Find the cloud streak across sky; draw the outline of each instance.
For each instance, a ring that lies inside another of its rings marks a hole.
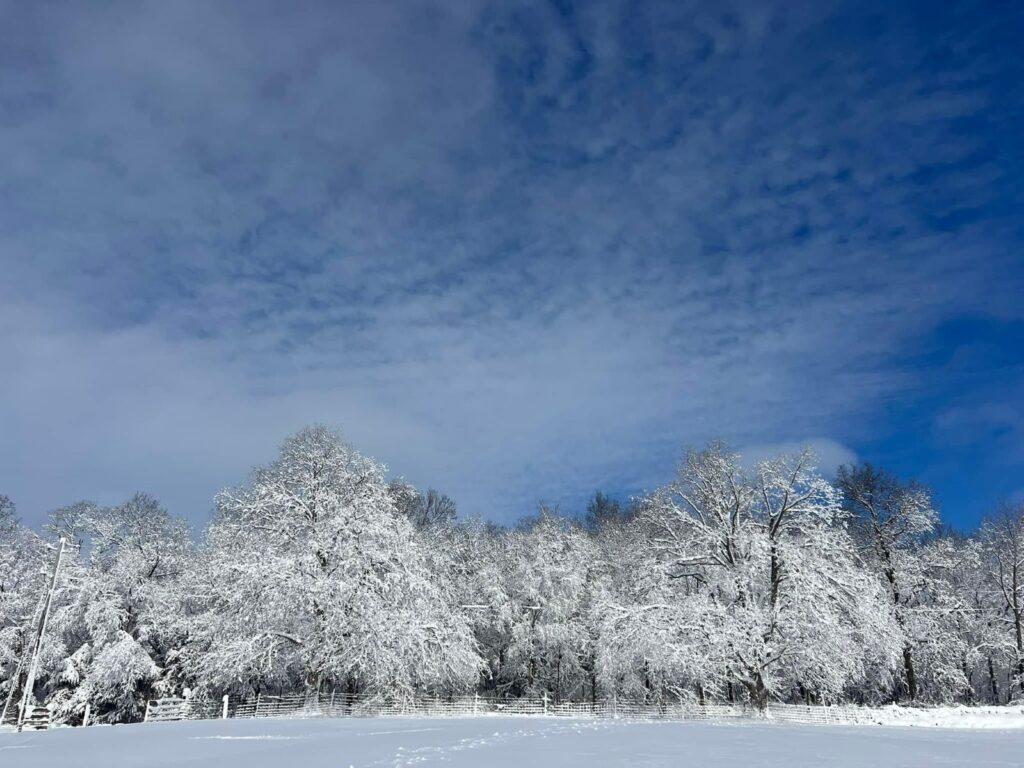
[[[630,494],[664,481],[682,446],[719,436],[760,455],[775,445],[814,441],[827,463],[859,454],[931,480],[955,503],[974,488],[960,522],[972,525],[983,506],[1021,486],[1021,323],[1021,151],[1012,131],[1022,118],[1021,15],[1008,6],[792,3],[183,3],[0,4],[0,352],[0,485],[32,523],[50,508],[85,497],[109,504],[143,488],[195,522],[204,521],[216,488],[242,481],[250,465],[268,460],[283,437],[309,421],[338,425],[352,442],[413,482],[453,494],[463,512],[505,520],[529,512],[540,498],[572,509],[597,486]],[[996,436],[984,445],[963,445],[969,434]],[[953,481],[942,468],[953,463],[965,474]]]

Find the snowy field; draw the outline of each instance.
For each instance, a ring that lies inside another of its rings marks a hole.
[[[450,719],[229,720],[67,729],[32,734],[0,733],[0,766],[27,768],[211,767],[284,768],[289,766],[345,768],[467,768],[566,768],[574,765],[589,768],[727,768],[876,767],[1006,768],[1024,765],[1024,733],[1007,730],[957,730],[938,728],[831,727],[772,724],[732,724],[604,721],[560,719],[483,717]]]

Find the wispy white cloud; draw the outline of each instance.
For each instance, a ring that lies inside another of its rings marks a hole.
[[[850,448],[832,439],[812,437],[789,442],[742,446],[737,449],[745,468],[753,468],[760,462],[782,454],[794,454],[806,449],[812,452],[816,460],[816,466],[826,476],[833,477],[840,466],[855,464],[858,460],[857,454]]]
[[[924,66],[935,45],[894,23],[871,38],[844,38],[842,12],[824,4],[718,8],[671,3],[630,11],[613,3],[592,4],[572,17],[535,4],[302,5],[158,3],[74,12],[43,7],[5,10],[21,38],[2,47],[0,145],[10,148],[0,182],[0,343],[11,372],[0,381],[2,483],[30,516],[79,496],[118,497],[142,486],[199,519],[218,485],[237,481],[290,431],[313,419],[340,425],[351,440],[415,482],[440,485],[471,511],[502,518],[524,512],[540,497],[569,504],[594,487],[648,488],[667,475],[681,445],[719,435],[746,446],[817,440],[834,459],[864,435],[880,407],[920,385],[920,373],[900,362],[916,338],[946,317],[975,312],[1020,316],[1006,219],[979,215],[1008,182],[980,132],[956,129],[994,108],[977,41],[966,31],[943,66]]]

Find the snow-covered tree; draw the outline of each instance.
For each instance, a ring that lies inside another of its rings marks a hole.
[[[825,699],[836,699],[864,664],[858,641],[866,627],[876,624],[864,609],[873,605],[877,589],[859,573],[853,546],[844,528],[837,492],[815,472],[808,452],[762,462],[750,477],[744,471],[739,457],[717,443],[703,451],[687,453],[675,481],[654,495],[642,513],[651,534],[651,545],[667,577],[679,583],[680,600],[698,608],[682,612],[690,631],[684,642],[697,642],[700,653],[718,661],[719,674],[742,686],[756,706],[764,708],[770,696],[786,696],[793,687]]]
[[[999,630],[993,639],[992,652],[1007,658],[1010,671],[1011,688],[1007,695],[1012,699],[1024,698],[1024,505],[1019,504],[1014,506],[1005,506],[994,516],[984,522],[981,533],[982,551],[986,569],[985,586],[993,606],[994,624]],[[990,670],[991,686],[995,687],[994,670]]]
[[[894,607],[903,622],[900,627],[905,646],[912,646],[917,699],[945,703],[957,700],[969,700],[973,694],[972,675],[981,658],[981,643],[977,635],[976,615],[972,605],[973,575],[978,569],[978,548],[976,543],[951,536],[933,537],[911,549],[903,550],[894,561],[899,568],[900,603]]]
[[[923,537],[935,529],[938,518],[927,490],[915,484],[903,484],[891,475],[867,464],[853,467],[840,467],[837,477],[837,486],[843,494],[844,506],[851,515],[869,562],[883,580],[888,592],[895,622],[903,635],[902,662],[902,688],[912,701],[918,696],[914,640],[908,608],[916,601],[916,576],[921,569],[916,550]]]
[[[66,599],[55,609],[52,624],[52,654],[47,658],[48,688],[59,715],[65,719],[80,717],[89,703],[97,719],[118,722],[140,718],[149,695],[166,691],[164,667],[179,640],[166,630],[177,605],[176,587],[192,556],[193,544],[186,523],[168,514],[154,498],[138,493],[122,505],[107,508],[84,503],[56,510],[48,527],[76,542],[63,569],[68,584]]]
[[[592,544],[584,532],[550,510],[542,509],[541,514],[524,529],[507,534],[507,590],[511,597],[511,611],[507,618],[510,639],[501,671],[501,683],[508,691],[520,694],[539,694],[546,691],[557,700],[573,695],[582,688],[586,678],[586,664],[591,655],[592,639],[587,621],[591,596],[587,569],[593,562]]]
[[[393,480],[389,485],[389,490],[395,502],[396,510],[410,520],[417,529],[424,529],[439,526],[449,526],[454,523],[457,513],[456,505],[453,499],[431,487],[423,494],[412,486],[401,480]]]
[[[18,666],[30,637],[34,618],[45,583],[45,546],[41,538],[20,523],[13,503],[8,497],[0,495],[0,702],[5,700],[14,681]]]
[[[841,469],[833,485],[816,472],[809,452],[784,455],[750,466],[721,443],[686,453],[671,483],[625,506],[598,493],[578,521],[547,508],[511,527],[456,519],[454,501],[435,491],[419,492],[346,444],[330,429],[314,425],[287,439],[275,461],[254,471],[245,485],[218,493],[215,516],[198,543],[184,524],[142,493],[113,508],[82,502],[53,511],[42,535],[19,524],[10,501],[0,496],[0,694],[8,693],[31,631],[60,535],[68,541],[32,693],[67,723],[80,718],[87,703],[100,721],[137,720],[148,697],[192,691],[197,697],[332,688],[390,698],[471,689],[507,697],[548,695],[557,701],[613,696],[649,702],[729,700],[765,707],[771,701],[885,703],[901,697],[924,702],[1020,700],[1024,676],[1024,507],[1006,507],[971,537],[941,530],[927,490],[865,465]]]
[[[382,466],[358,453],[327,428],[310,427],[287,439],[276,462],[255,470],[248,485],[219,493],[216,518],[207,532],[206,554],[209,565],[207,608],[199,623],[199,679],[218,688],[257,688],[261,685],[303,685],[310,692],[327,683],[382,695],[401,696],[428,689],[461,689],[475,681],[479,663],[468,622],[446,585],[437,583],[411,521],[398,512]]]
[[[641,519],[611,533],[606,530],[599,540],[605,565],[605,576],[598,582],[595,615],[598,622],[597,658],[602,690],[633,700],[660,701],[667,697],[700,700],[708,693],[725,692],[731,683],[724,648],[713,643],[712,636],[723,620],[724,606],[713,600],[704,583],[692,577],[680,577],[660,559],[661,553],[650,546],[650,532],[645,520]]]

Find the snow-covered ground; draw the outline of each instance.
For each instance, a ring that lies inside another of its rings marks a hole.
[[[972,768],[1024,766],[1024,738],[1020,731],[913,728],[831,727],[749,723],[733,724],[607,721],[535,718],[485,717],[456,719],[230,720],[66,729],[30,734],[0,733],[0,766],[28,768],[212,767],[280,768],[329,766],[333,768],[470,768],[634,768],[729,768],[874,767],[915,767]]]
[[[904,707],[893,705],[879,708],[864,708],[860,710],[858,722],[891,725],[929,727],[1003,729],[1024,729],[1024,706],[952,706],[928,708],[916,707]]]

